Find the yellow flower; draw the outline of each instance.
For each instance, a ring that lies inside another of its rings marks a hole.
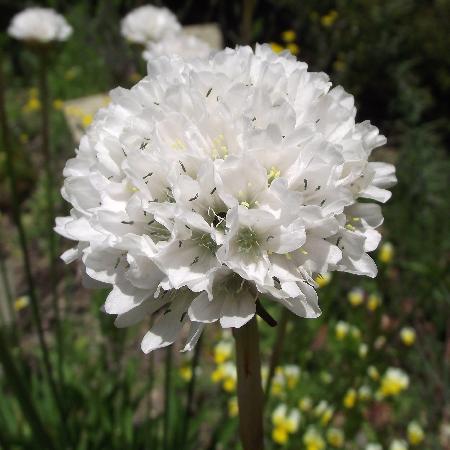
[[[24,104],[23,111],[26,112],[33,112],[41,109],[41,103],[39,99],[40,98],[35,97],[30,97],[25,105]]]
[[[305,444],[306,450],[321,450],[325,449],[326,444],[324,440],[317,430],[313,427],[308,428],[308,429],[303,436],[303,443]]]
[[[320,274],[316,277],[314,281],[317,283],[318,287],[318,288],[322,288],[330,283],[332,276],[330,273],[323,273],[325,274]]]
[[[26,308],[29,304],[29,297],[24,295],[25,296],[21,296],[15,299],[14,304],[14,310],[18,312]]]
[[[301,411],[306,412],[310,411],[312,408],[312,401],[310,397],[304,397],[299,400],[299,404],[298,405]]]
[[[232,377],[226,377],[223,383],[223,387],[225,391],[230,393],[235,391],[236,389],[236,379]]]
[[[281,53],[281,52],[286,49],[281,45],[277,43],[273,42],[271,42],[270,45],[272,50],[276,53]]]
[[[338,59],[333,63],[333,67],[336,72],[342,72],[346,69],[347,65],[346,62],[340,59]]]
[[[335,327],[335,334],[337,339],[339,340],[343,340],[347,335],[350,329],[350,328],[349,324],[343,321],[338,321]]]
[[[19,141],[23,144],[25,144],[29,142],[29,137],[27,133],[21,133],[19,136]]]
[[[222,367],[218,367],[213,371],[211,375],[211,379],[213,383],[217,383],[222,381],[224,377],[224,371]]]
[[[337,19],[338,18],[338,14],[336,10],[331,10],[325,15],[321,17],[321,23],[324,27],[328,27],[332,26]]]
[[[364,343],[359,344],[358,353],[361,358],[365,358],[367,356],[368,350],[368,345]]]
[[[360,387],[358,391],[358,396],[361,401],[365,401],[370,400],[372,393],[372,392],[369,386],[364,385]]]
[[[345,438],[342,430],[337,428],[329,428],[326,435],[329,444],[334,447],[339,448],[343,447]]]
[[[384,397],[395,396],[399,395],[402,391],[408,388],[409,384],[409,378],[407,374],[398,368],[388,368],[381,381],[380,392]]]
[[[301,371],[299,367],[295,365],[285,365],[283,368],[283,372],[287,385],[288,389],[294,389],[297,384],[299,380]]]
[[[350,409],[354,407],[357,399],[357,394],[356,390],[352,388],[353,389],[349,389],[344,397],[343,402],[343,406],[344,404],[345,408]]]
[[[294,55],[298,55],[300,52],[300,47],[295,43],[290,43],[286,45],[286,47],[290,52],[290,53]]]
[[[278,426],[272,430],[272,440],[278,444],[282,445],[286,444],[289,438],[287,430],[284,427]]]
[[[93,120],[93,116],[90,114],[84,114],[82,118],[82,125],[85,129],[86,128],[91,124]]]
[[[232,397],[228,402],[228,413],[231,418],[237,417],[239,409],[238,408],[238,402],[236,397]]]
[[[380,376],[379,372],[375,366],[369,366],[367,370],[367,372],[370,378],[375,381],[379,380]]]
[[[403,327],[400,332],[400,336],[402,341],[404,345],[408,346],[412,346],[414,343],[416,339],[416,333],[413,327]]]
[[[394,256],[394,246],[389,242],[385,242],[381,247],[378,253],[378,257],[379,261],[385,264],[387,264],[391,262]]]
[[[288,413],[287,407],[285,404],[281,404],[276,407],[272,414],[272,422],[274,426],[272,433],[272,439],[277,443],[282,445],[287,442],[290,434],[295,433],[298,429],[299,424],[300,420],[300,415],[299,410],[293,409]]]
[[[382,301],[382,300],[379,294],[375,293],[371,294],[370,294],[367,301],[367,308],[371,311],[373,312],[374,311],[381,305]]]
[[[410,422],[407,428],[407,433],[408,441],[409,441],[411,445],[417,445],[421,443],[424,439],[425,435],[423,430],[419,423],[412,421],[414,422]]]
[[[365,294],[363,289],[359,288],[355,288],[350,291],[349,292],[347,296],[348,300],[353,307],[356,307],[360,305],[364,302],[364,298]]]
[[[60,99],[55,99],[53,102],[53,108],[56,110],[61,110],[63,108],[64,102]]]
[[[228,360],[229,360],[232,355],[233,347],[232,343],[229,341],[219,341],[214,348],[214,360],[216,364],[221,364]]]
[[[187,382],[191,380],[192,376],[192,369],[191,367],[186,365],[187,366],[184,366],[180,367],[179,372],[182,379]]]
[[[287,30],[283,32],[282,32],[281,36],[283,41],[286,43],[291,43],[295,41],[297,37],[296,34],[297,33],[293,30]]]

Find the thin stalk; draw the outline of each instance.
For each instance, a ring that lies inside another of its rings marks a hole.
[[[0,54],[0,124],[2,136],[2,146],[4,146],[6,169],[9,184],[12,202],[11,208],[14,222],[17,229],[29,295],[33,319],[37,330],[38,338],[46,375],[48,379],[53,396],[61,414],[62,412],[61,401],[53,375],[53,371],[51,362],[42,324],[41,312],[36,292],[34,279],[31,268],[31,261],[26,233],[22,221],[21,211],[17,187],[18,185],[10,142],[8,125],[6,113],[4,92],[5,85],[3,77],[3,61],[1,51]],[[62,424],[64,422],[63,415],[61,415]]]
[[[59,301],[57,291],[56,266],[57,251],[56,250],[56,235],[53,230],[55,218],[54,189],[54,173],[53,160],[50,145],[50,108],[48,82],[48,47],[39,48],[40,69],[39,67],[39,83],[41,102],[42,105],[41,114],[42,152],[44,161],[45,175],[45,192],[47,207],[47,237],[50,283],[53,310],[55,318],[55,337],[57,353],[58,369],[58,377],[61,385],[63,383],[63,371],[62,367],[63,351],[62,342],[63,336],[60,317]]]
[[[154,383],[154,353],[152,352],[149,357],[148,370],[148,375],[149,379],[148,386],[147,412],[147,421],[148,419],[146,438],[146,446],[151,449],[153,445],[153,433],[154,429],[153,412],[153,401],[152,394]]]
[[[252,31],[253,15],[257,0],[243,0],[242,9],[242,16],[240,28],[240,38],[241,44],[246,45],[250,44],[252,37]]]
[[[257,319],[255,315],[248,323],[241,327],[233,330],[236,346],[237,387],[239,414],[239,426],[241,442],[244,450],[264,450],[263,431],[263,409],[264,403],[262,386],[261,381],[261,367]]]
[[[35,443],[39,444],[40,448],[51,450],[56,448],[41,419],[30,396],[29,386],[25,383],[20,372],[15,364],[12,356],[9,351],[9,346],[4,340],[4,336],[0,328],[0,359],[6,378],[9,382],[9,386],[13,391],[21,407],[21,409],[33,432]]]
[[[188,385],[187,392],[187,400],[185,413],[182,427],[180,444],[182,448],[188,448],[187,444],[189,436],[189,424],[190,418],[192,414],[192,406],[194,398],[194,394],[196,382],[196,377],[197,369],[201,352],[202,342],[202,337],[200,337],[198,341],[194,350],[194,353],[191,364],[191,378]]]
[[[164,387],[165,393],[165,397],[163,429],[163,450],[169,449],[170,418],[171,401],[172,371],[172,364],[173,360],[172,351],[172,347],[168,346],[166,350],[165,371],[165,383]]]
[[[274,346],[272,352],[269,364],[269,369],[265,389],[265,402],[269,398],[271,390],[272,383],[276,368],[279,362],[281,354],[283,349],[286,332],[289,316],[289,311],[283,307],[280,319],[277,326],[277,332]]]

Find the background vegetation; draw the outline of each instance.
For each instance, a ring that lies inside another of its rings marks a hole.
[[[289,317],[287,331],[267,406],[267,448],[320,450],[326,448],[363,449],[370,442],[392,449],[394,439],[404,440],[411,448],[450,449],[449,369],[450,355],[449,284],[449,181],[450,106],[450,0],[357,0],[351,1],[301,0],[255,0],[251,29],[246,28],[241,0],[173,0],[165,2],[184,24],[215,22],[221,27],[226,44],[232,46],[249,36],[250,42],[271,42],[286,47],[282,32],[293,29],[300,56],[314,70],[327,71],[333,80],[355,95],[359,120],[371,119],[388,137],[388,146],[374,155],[376,159],[395,162],[399,181],[385,210],[384,239],[392,245],[383,247],[377,258],[381,273],[375,281],[341,274],[321,281],[322,318],[312,321]],[[1,40],[13,158],[17,174],[16,184],[29,250],[55,382],[54,390],[46,373],[32,314],[33,310],[17,232],[13,218],[14,201],[7,183],[9,172],[2,141],[0,157],[0,249],[3,295],[9,298],[13,320],[8,320],[4,310],[0,335],[0,449],[223,449],[238,448],[232,339],[211,326],[195,354],[184,355],[160,351],[146,358],[137,345],[147,325],[127,330],[115,330],[111,318],[98,310],[107,293],[83,290],[77,268],[58,262],[55,272],[61,317],[55,317],[51,299],[51,278],[46,255],[47,235],[45,179],[41,154],[40,115],[42,104],[38,94],[37,59],[19,43],[4,36],[10,17],[31,2],[0,0]],[[131,86],[139,75],[139,61],[118,33],[120,17],[142,2],[128,0],[64,1],[34,2],[53,7],[64,14],[75,30],[73,36],[53,54],[50,84],[52,98],[51,139],[57,185],[62,183],[62,166],[76,148],[60,110],[62,101],[107,91],[118,85]],[[268,366],[278,331],[261,324],[263,360]],[[53,194],[59,216],[67,209],[56,190]],[[58,254],[66,248],[67,242],[58,242]],[[291,410],[301,411],[298,425]],[[274,307],[270,312],[279,319],[281,312]],[[392,378],[389,368],[401,369]],[[422,440],[416,426],[425,432]],[[86,126],[92,119],[83,117]]]

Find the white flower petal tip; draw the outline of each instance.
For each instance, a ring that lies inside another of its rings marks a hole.
[[[62,195],[72,206],[70,216],[57,219],[55,231],[78,244],[62,256],[67,263],[78,259],[83,263],[83,282],[87,287],[113,286],[104,306],[105,313],[117,315],[115,323],[119,328],[133,325],[154,314],[158,319],[141,343],[145,353],[173,344],[183,327],[191,327],[183,351],[192,350],[206,324],[217,322],[224,328],[242,328],[255,314],[258,295],[274,301],[301,317],[314,318],[321,316],[316,290],[320,284],[314,281],[319,275],[338,271],[374,277],[378,269],[367,253],[375,250],[381,239],[376,229],[383,221],[380,205],[359,199],[387,200],[396,175],[390,164],[368,162],[371,151],[386,141],[369,122],[356,123],[353,97],[339,87],[332,89],[327,75],[307,71],[307,65],[286,54],[277,56],[268,46],[257,46],[255,51],[245,46],[193,58],[171,55],[151,57],[148,75],[129,90],[118,88],[111,93],[112,102],[98,114],[81,142],[75,157],[66,163]],[[165,44],[181,36],[170,38],[161,31],[150,38]],[[136,16],[145,30],[158,31]]]

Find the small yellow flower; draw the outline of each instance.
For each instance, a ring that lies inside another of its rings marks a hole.
[[[343,404],[345,408],[350,409],[354,407],[357,399],[357,394],[356,390],[352,388],[353,389],[349,389],[345,395],[343,400]]]
[[[367,302],[367,308],[372,312],[376,310],[381,304],[382,303],[382,299],[380,295],[376,293],[373,293],[369,295]]]
[[[277,43],[273,42],[271,42],[270,45],[271,49],[276,53],[280,53],[286,49],[281,45]]]
[[[323,273],[325,274],[320,274],[316,277],[314,281],[317,283],[318,287],[318,288],[322,288],[330,283],[330,282],[332,278],[332,274],[330,273]]]
[[[354,307],[361,305],[364,301],[365,294],[363,289],[359,288],[355,288],[350,291],[349,292],[347,296],[349,303]]]
[[[18,312],[28,307],[29,303],[29,297],[24,295],[25,296],[21,296],[15,299],[14,304],[14,310]]]
[[[359,345],[358,352],[359,356],[362,358],[366,358],[368,351],[368,346],[366,343],[362,343]]]
[[[53,104],[53,108],[56,110],[61,110],[63,108],[64,102],[60,99],[55,99],[52,104]]]
[[[41,106],[41,102],[40,102],[39,98],[35,97],[30,97],[25,105],[24,104],[23,111],[26,112],[32,112],[40,110]]]
[[[333,63],[333,67],[336,72],[344,72],[347,66],[346,62],[340,59],[338,59]]]
[[[327,431],[326,436],[328,443],[332,446],[336,448],[341,448],[343,447],[345,438],[344,433],[341,429],[337,428],[329,428]]]
[[[381,381],[380,392],[382,396],[386,397],[399,395],[402,391],[408,388],[409,384],[409,378],[407,374],[398,368],[388,368]]]
[[[407,434],[408,440],[411,445],[419,445],[424,439],[425,435],[423,430],[419,423],[412,421],[414,422],[410,422],[407,428]]]
[[[283,41],[286,43],[291,43],[295,41],[297,37],[296,32],[293,30],[287,30],[283,32],[282,32],[281,36]]]
[[[298,405],[301,411],[306,412],[310,411],[312,408],[313,402],[312,404],[312,399],[309,397],[304,397],[299,400],[299,404]]]
[[[223,388],[225,391],[230,393],[235,391],[236,389],[236,379],[232,377],[226,377],[223,383]]]
[[[275,443],[282,445],[286,444],[288,442],[289,436],[287,431],[284,427],[280,426],[276,426],[272,431],[272,438]]]
[[[219,366],[213,371],[211,375],[211,379],[213,383],[217,383],[221,382],[224,378],[224,372],[223,368]]]
[[[29,137],[27,133],[21,133],[19,136],[19,141],[23,144],[25,144],[29,142]]]
[[[360,387],[358,391],[358,396],[361,401],[366,401],[370,400],[371,396],[372,396],[372,392],[369,386],[364,385]]]
[[[385,264],[389,264],[393,259],[394,255],[394,246],[389,242],[385,242],[381,247],[378,253],[378,257],[379,261]]]
[[[295,365],[285,365],[283,368],[283,372],[286,382],[288,389],[294,389],[298,383],[300,376],[301,372],[299,367]]]
[[[321,416],[320,421],[323,426],[325,426],[330,422],[332,418],[334,413],[334,409],[330,407],[327,407]]]
[[[320,20],[322,25],[325,27],[330,27],[334,24],[338,17],[338,14],[336,10],[330,10],[326,15],[322,16]]]
[[[232,355],[233,347],[232,343],[229,341],[219,341],[214,348],[214,360],[216,364],[221,364],[230,359]]]
[[[192,376],[192,368],[189,366],[185,365],[185,366],[180,367],[179,372],[182,379],[187,382],[191,380]]]
[[[339,340],[343,340],[348,334],[350,330],[350,325],[347,323],[343,321],[338,321],[335,327],[335,334],[337,339]]]
[[[367,372],[370,378],[375,381],[379,380],[380,376],[378,369],[374,366],[369,366],[367,370]]]
[[[237,417],[239,409],[238,408],[238,402],[236,397],[232,397],[228,402],[228,413],[231,418]]]
[[[93,116],[90,114],[84,114],[82,118],[82,125],[85,129],[86,128],[91,124],[93,120]]]
[[[325,449],[326,443],[325,441],[320,434],[314,427],[309,427],[303,436],[303,443],[305,444],[306,450],[321,450]]]
[[[403,327],[400,332],[400,337],[404,345],[408,346],[412,346],[415,342],[416,338],[416,333],[413,327]]]
[[[290,52],[290,53],[294,55],[298,55],[300,52],[300,47],[295,43],[290,43],[286,45],[286,47]]]

